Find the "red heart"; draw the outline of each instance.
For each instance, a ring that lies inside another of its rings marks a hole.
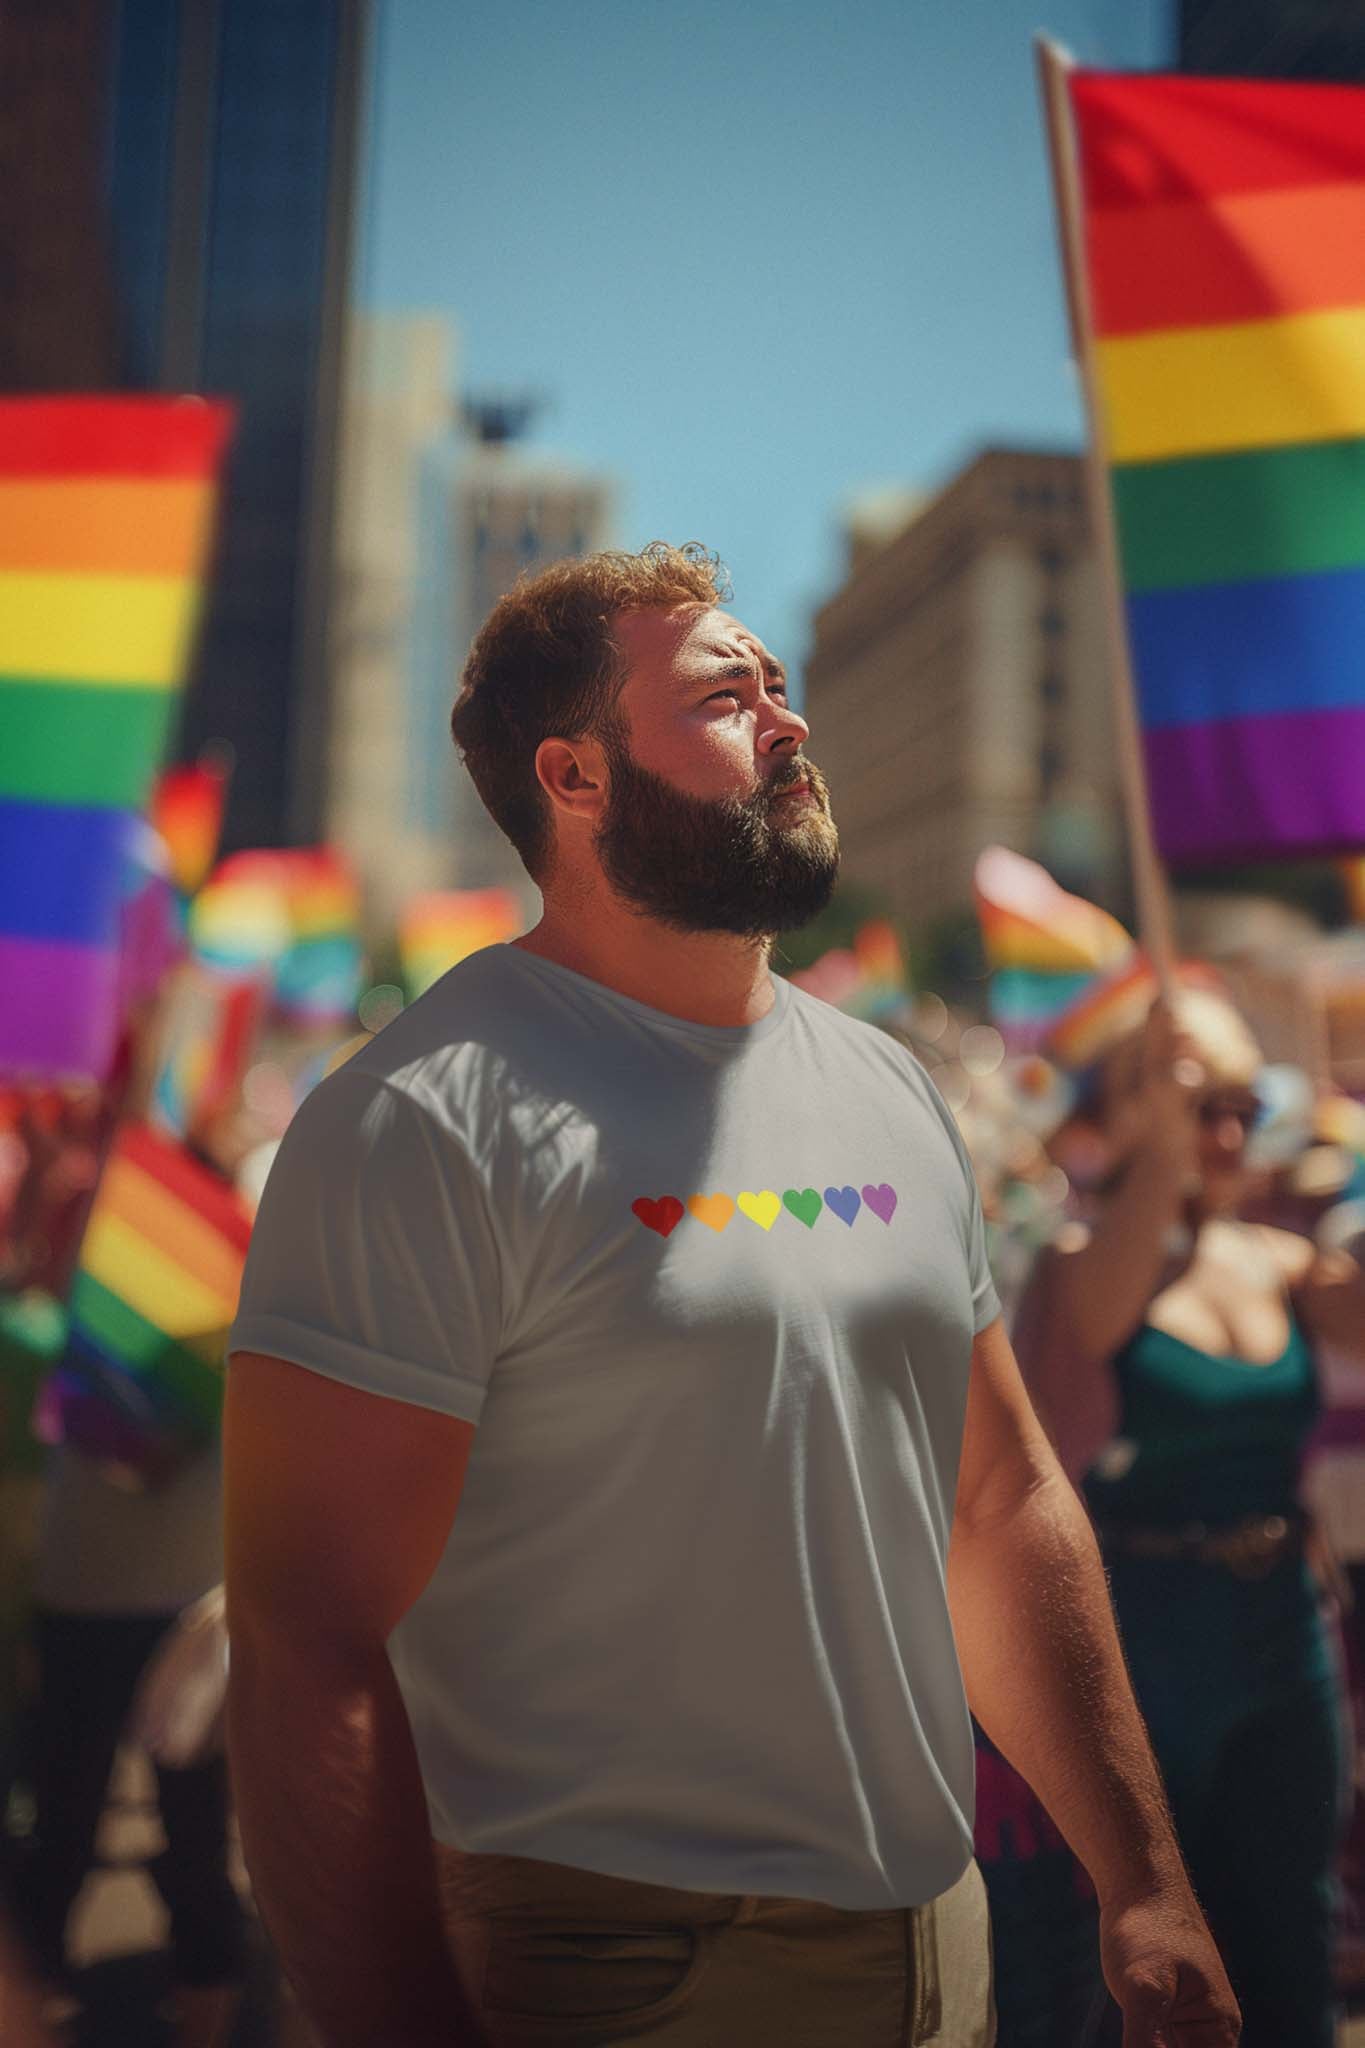
[[[667,1238],[684,1215],[684,1206],[678,1198],[667,1195],[656,1200],[641,1197],[632,1203],[632,1211],[646,1227]]]

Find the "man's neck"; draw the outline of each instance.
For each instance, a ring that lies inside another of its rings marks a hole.
[[[558,905],[547,896],[541,922],[513,943],[522,949],[567,968],[635,1000],[686,1021],[716,1026],[742,1026],[758,1022],[770,1009],[775,998],[768,964],[770,941],[744,939],[723,933],[682,933],[626,909],[617,899],[595,895],[591,904]]]

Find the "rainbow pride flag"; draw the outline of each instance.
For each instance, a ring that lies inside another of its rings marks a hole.
[[[85,1233],[71,1297],[67,1350],[42,1405],[49,1430],[93,1455],[152,1479],[187,1451],[212,1439],[222,1405],[224,1343],[235,1310],[251,1224],[250,1211],[235,1190],[176,1143],[139,1124],[123,1127],[107,1162]]]
[[[196,399],[67,397],[0,399],[0,990],[0,1070],[103,1078],[112,1059],[118,1024],[118,934],[123,872],[119,852],[128,814],[144,807],[166,742],[195,627],[214,511],[215,478],[230,427],[229,409]]]
[[[275,1008],[283,1019],[301,1029],[331,1028],[350,1020],[360,995],[364,963],[360,932],[360,894],[357,879],[342,855],[331,847],[246,850],[225,858],[190,905],[189,926],[192,947],[199,960],[224,976],[270,976]]]
[[[1000,846],[991,846],[978,857],[973,878],[974,897],[986,960],[991,970],[990,1003],[992,1016],[1010,1052],[1022,1054],[1038,1050],[1075,1006],[1121,977],[1137,958],[1134,941],[1121,924],[1102,908],[1064,890],[1041,865]]]
[[[224,975],[252,976],[267,972],[273,975],[290,944],[292,936],[287,892],[276,851],[250,850],[231,855],[221,861],[190,903],[188,925],[192,951],[205,965]]]
[[[410,999],[417,998],[451,967],[476,950],[516,937],[524,925],[518,901],[511,889],[496,888],[427,892],[410,899],[400,916],[399,936],[402,970]]]
[[[82,1244],[70,1306],[68,1345],[43,1404],[51,1433],[146,1480],[159,1478],[187,1451],[212,1441],[223,1402],[223,1348],[234,1313],[253,1219],[234,1188],[181,1148],[143,1124],[125,1124],[102,1175]]]
[[[1071,74],[1097,371],[1157,841],[1172,863],[1345,851],[1365,844],[1365,239],[1365,89],[1331,85],[1081,73]]]
[[[216,858],[226,805],[228,772],[223,764],[210,758],[191,764],[167,768],[157,780],[149,810],[150,819],[168,848],[172,879],[184,898],[192,895],[205,880]]]
[[[243,1085],[269,1006],[270,983],[267,976],[227,976],[192,960],[183,964],[162,1007],[160,1054],[148,1114],[158,1129],[180,1137],[201,1131],[206,1122],[230,1106]]]
[[[324,847],[291,850],[283,855],[292,940],[277,969],[274,1000],[280,1015],[301,1029],[335,1028],[352,1019],[360,996],[364,963],[360,932],[360,890],[355,874],[339,851]]]

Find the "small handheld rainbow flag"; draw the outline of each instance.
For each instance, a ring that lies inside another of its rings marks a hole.
[[[223,1347],[235,1309],[251,1225],[250,1211],[235,1190],[177,1144],[141,1125],[121,1130],[101,1180],[82,1244],[71,1300],[67,1351],[42,1404],[49,1430],[91,1454],[147,1479],[159,1476],[185,1452],[213,1439],[223,1394]]]
[[[451,967],[476,950],[515,938],[523,923],[516,895],[509,889],[491,888],[479,890],[428,892],[412,898],[401,913],[399,936],[403,972],[410,999],[418,997]]]
[[[979,858],[973,880],[983,944],[992,973],[990,1002],[995,1022],[1012,1054],[1044,1052],[1072,1074],[1087,1069],[1108,1046],[1141,1025],[1159,991],[1159,980],[1149,960],[1119,921],[1100,907],[1062,889],[1041,865],[1002,847],[990,847]],[[1180,986],[1221,990],[1219,976],[1199,962],[1179,963],[1174,977]]]
[[[357,880],[341,853],[325,847],[247,850],[223,860],[191,905],[189,922],[192,947],[200,961],[223,976],[270,976],[275,1006],[282,1018],[302,1029],[331,1028],[351,1018],[361,991],[363,956],[359,930],[360,898]]]
[[[205,880],[216,857],[226,804],[228,772],[224,764],[211,758],[167,769],[157,780],[149,810],[150,820],[167,846],[173,881],[183,897],[191,896]]]
[[[1071,74],[1096,366],[1156,840],[1172,863],[1341,851],[1365,845],[1365,240],[1365,89],[1332,85],[1082,73]]]
[[[0,400],[0,989],[0,1070],[102,1078],[110,1067],[118,1025],[118,927],[122,877],[119,849],[128,814],[144,807],[166,739],[195,624],[214,511],[215,478],[230,427],[229,409],[197,400],[75,397]]]
[[[985,848],[975,866],[973,889],[983,944],[991,973],[990,1000],[992,1015],[1011,1053],[1036,1052],[1070,1009],[1100,982],[1130,967],[1138,958],[1134,941],[1121,924],[1101,908],[1062,889],[1040,865],[1002,846]]]
[[[284,1018],[303,1030],[334,1028],[351,1019],[361,992],[363,957],[360,935],[360,894],[356,877],[340,853],[329,847],[290,850],[282,856],[292,940],[277,969],[275,989],[276,1008]]]

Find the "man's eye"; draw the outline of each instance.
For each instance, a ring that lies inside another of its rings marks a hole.
[[[725,698],[729,698],[739,702],[739,693],[735,688],[730,688],[711,693],[705,701],[710,702]]]

